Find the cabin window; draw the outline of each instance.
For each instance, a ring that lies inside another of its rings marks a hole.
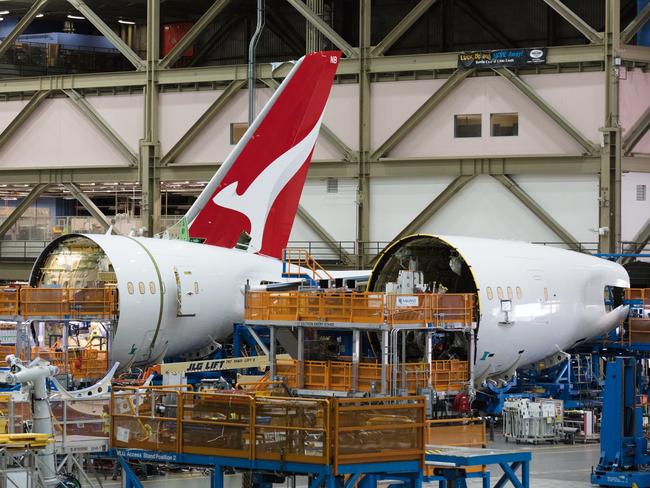
[[[481,137],[481,131],[482,125],[481,114],[459,114],[454,116],[454,138],[477,137]]]
[[[523,294],[522,292],[522,288],[518,286],[516,288],[516,294],[518,299],[522,299]]]
[[[500,287],[497,287],[497,295],[500,301],[504,299],[504,295],[502,287],[498,286]]]
[[[150,281],[149,284],[150,293],[153,294],[157,293],[156,292],[156,287],[154,282],[152,281]]]
[[[549,299],[549,293],[548,288],[545,287],[544,290],[544,298],[547,302]]]
[[[507,287],[507,292],[509,300],[513,300],[513,291],[511,286]]]
[[[493,298],[493,293],[492,288],[488,286],[486,289],[486,292],[488,300],[492,300]]]
[[[144,282],[139,282],[139,290],[140,294],[144,295],[145,293],[145,286]]]
[[[199,285],[197,281],[195,281],[194,284],[194,292],[195,294],[199,294]]]
[[[134,286],[132,282],[128,282],[127,285],[127,289],[129,294],[132,295],[134,294]]]

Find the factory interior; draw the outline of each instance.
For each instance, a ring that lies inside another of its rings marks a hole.
[[[515,488],[650,487],[650,0],[0,0],[0,488],[273,488]]]

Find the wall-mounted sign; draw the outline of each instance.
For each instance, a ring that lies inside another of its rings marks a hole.
[[[546,64],[547,48],[526,48],[524,49],[510,49],[487,51],[472,51],[459,53],[458,60],[458,68],[484,68],[507,67],[511,67]]]

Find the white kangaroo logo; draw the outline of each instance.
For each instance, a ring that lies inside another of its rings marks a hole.
[[[323,115],[305,138],[276,159],[264,169],[241,195],[237,194],[238,181],[232,183],[222,189],[211,199],[217,205],[237,211],[247,216],[251,225],[250,234],[252,238],[248,249],[253,252],[261,250],[264,229],[269,212],[278,196],[304,163],[315,145],[319,132]]]

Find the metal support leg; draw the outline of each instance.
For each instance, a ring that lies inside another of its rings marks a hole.
[[[517,477],[516,472],[520,465],[525,464],[520,462],[515,462],[510,465],[506,463],[498,463],[504,472],[504,474],[495,485],[495,488],[501,488],[505,486],[509,481],[516,488],[528,488],[528,482],[525,478],[524,481],[525,484],[522,484]],[[523,469],[522,470],[522,478],[524,478]],[[528,472],[526,470],[526,475]]]
[[[210,487],[213,488],[224,488],[223,470],[223,466],[214,466],[211,478],[211,482]]]
[[[427,379],[427,387],[432,389],[433,385],[431,368],[432,366],[433,342],[433,334],[431,330],[426,332],[425,350],[426,362],[428,366],[429,372]]]
[[[297,380],[297,388],[304,388],[304,327],[299,327],[297,331],[298,332],[297,337],[298,346],[297,359],[298,363]]]
[[[269,358],[269,370],[270,380],[273,381],[275,380],[277,367],[276,360],[276,330],[275,326],[270,326],[269,330],[270,330]]]
[[[125,488],[143,488],[142,484],[130,467],[127,462],[123,457],[119,456],[117,458],[123,471],[122,476],[123,482]]]
[[[352,336],[353,340],[352,355],[352,383],[351,387],[352,391],[358,391],[359,375],[359,369],[361,349],[361,331],[358,329],[354,329]]]
[[[388,374],[389,354],[390,350],[389,341],[389,330],[382,330],[381,349],[382,349],[381,356],[381,391],[382,395],[388,394],[388,383],[387,378]]]

